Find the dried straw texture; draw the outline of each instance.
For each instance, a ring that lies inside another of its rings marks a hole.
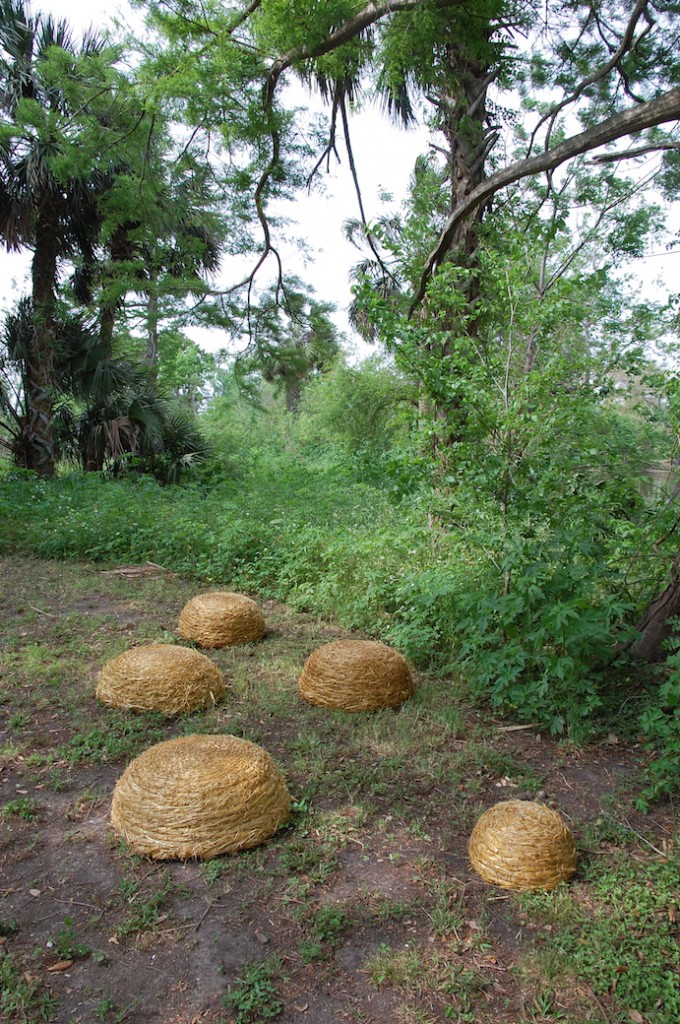
[[[319,647],[306,661],[299,679],[299,695],[311,704],[354,712],[369,711],[398,706],[414,693],[413,681],[408,664],[400,653],[379,642],[363,640],[339,640]]]
[[[290,811],[290,797],[284,780],[269,754],[256,744],[237,737],[221,735],[190,735],[169,740],[150,747],[131,763],[116,784],[111,809],[112,828],[130,845],[133,852],[157,859],[209,858],[258,845],[268,840],[287,819]]]
[[[178,626],[178,631],[182,637],[206,648],[216,648],[251,642],[259,639],[265,634],[265,623],[263,615],[257,603],[246,596],[234,593],[217,591],[198,595],[187,602],[180,615]]]
[[[101,701],[108,705],[142,711],[152,710],[174,715],[212,705],[223,696],[225,687],[221,673],[208,657],[197,651],[177,645],[153,643],[131,649],[106,663],[100,672],[96,694]]]
[[[576,869],[576,852],[572,834],[558,813],[539,803],[527,801],[513,800],[499,803],[482,814],[472,832],[469,843],[469,855],[473,867],[486,882],[514,891],[542,889],[551,891],[560,881],[567,881]]]

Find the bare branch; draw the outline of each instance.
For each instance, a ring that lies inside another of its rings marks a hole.
[[[652,152],[665,151],[680,151],[680,142],[668,142],[646,145],[614,153],[607,153],[598,155],[592,158],[591,163],[596,164],[614,163],[622,160],[631,159],[648,154]]]
[[[514,162],[504,169],[492,175],[473,190],[453,211],[434,249],[427,258],[418,287],[410,306],[410,315],[423,299],[429,279],[450,248],[458,225],[485,203],[499,190],[521,179],[553,169],[575,157],[621,138],[660,124],[680,119],[680,88],[675,88],[654,99],[611,116],[600,123],[574,136],[568,138],[551,150]]]
[[[376,247],[366,218],[360,186],[353,153],[345,103],[343,98],[340,105],[340,111],[342,119],[345,143],[347,149],[350,168],[360,211],[361,220],[364,227],[366,240],[377,262],[386,278],[395,282],[394,276],[384,263]]]

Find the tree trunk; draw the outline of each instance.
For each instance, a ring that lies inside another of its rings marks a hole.
[[[149,287],[147,293],[147,348],[145,354],[145,362],[153,371],[156,367],[156,363],[158,354],[158,334],[159,318],[158,301],[157,280],[155,272],[151,270],[149,278]]]
[[[664,660],[670,652],[665,645],[675,631],[669,622],[680,615],[680,550],[673,559],[671,578],[664,591],[651,602],[635,628],[641,634],[630,646],[626,652],[634,660],[652,663]]]
[[[54,371],[55,328],[53,312],[57,262],[57,231],[49,212],[44,212],[38,219],[32,268],[33,310],[33,333],[27,361],[26,396],[28,420],[27,427],[27,439],[31,468],[38,474],[45,477],[53,477],[55,470],[55,457],[53,431]]]
[[[447,48],[447,62],[449,69],[450,92],[439,96],[433,101],[440,111],[448,152],[451,212],[456,210],[484,179],[486,159],[489,143],[486,126],[488,118],[486,102],[488,88],[493,76],[488,64],[469,55],[453,42]],[[462,339],[476,335],[476,311],[479,300],[478,261],[478,228],[484,208],[480,206],[465,219],[460,221],[450,239],[446,260],[463,270],[457,289],[462,300],[457,311],[452,310],[447,318],[451,341],[440,355],[449,363],[449,374],[463,379],[467,376],[466,362],[470,357],[461,346]],[[447,448],[464,437],[468,411],[462,397],[454,397],[446,387],[444,400],[433,395],[435,402],[433,410],[434,428],[433,444],[435,455],[445,462]]]

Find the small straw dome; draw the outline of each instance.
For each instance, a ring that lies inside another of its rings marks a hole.
[[[287,819],[290,811],[290,795],[276,764],[265,750],[252,742],[228,735],[190,735],[162,742],[149,748],[131,762],[116,784],[111,807],[111,820],[115,832],[127,842],[134,853],[148,855],[155,859],[209,858],[256,846],[268,840]]]
[[[537,802],[512,800],[496,804],[481,815],[472,832],[469,842],[469,855],[473,868],[487,882],[514,891],[541,889],[550,891],[560,882],[568,880],[576,870],[576,850],[571,832],[557,812]]]
[[[174,715],[211,705],[221,698],[225,688],[221,673],[208,657],[195,650],[171,644],[152,643],[131,649],[107,662],[99,674],[96,695],[104,704],[141,711],[157,711]]]
[[[414,688],[410,669],[404,657],[398,652],[382,643],[376,641],[347,639],[335,641],[317,648],[306,661],[299,679],[299,695],[311,704],[353,712],[368,711],[394,707],[402,703],[413,694]]]
[[[181,612],[178,624],[178,631],[183,638],[206,648],[216,648],[251,642],[259,639],[265,634],[265,621],[261,610],[257,603],[246,596],[230,592],[216,591],[198,595],[188,601]]]

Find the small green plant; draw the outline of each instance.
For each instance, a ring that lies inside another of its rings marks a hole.
[[[120,887],[125,900],[131,907],[131,911],[128,916],[121,921],[117,929],[118,934],[123,936],[140,932],[153,931],[164,918],[163,910],[167,904],[170,896],[176,889],[171,882],[156,891],[142,895],[136,884],[130,885],[129,880],[123,879]],[[126,886],[121,885],[125,880]]]
[[[202,873],[208,883],[213,884],[217,882],[228,868],[228,864],[224,858],[214,858],[205,862],[202,867]]]
[[[93,1007],[93,1011],[98,1021],[102,1024],[107,1021],[111,1024],[122,1024],[130,1013],[135,1009],[139,1001],[136,999],[127,1005],[119,1009],[115,1001],[108,997],[104,997]]]
[[[372,983],[377,987],[387,983],[410,990],[417,987],[422,976],[422,958],[420,952],[415,948],[397,950],[385,944],[381,944],[376,953],[367,959],[364,968]]]
[[[314,916],[312,927],[319,941],[336,944],[342,931],[348,926],[350,918],[342,906],[328,905],[319,909]]]
[[[306,876],[311,882],[322,883],[336,870],[338,863],[334,844],[328,843],[313,843],[308,836],[300,836],[289,843],[283,850],[281,856],[282,867],[291,874]]]
[[[651,707],[644,711],[640,720],[640,726],[654,754],[645,774],[645,785],[636,802],[639,810],[647,811],[649,803],[665,796],[672,796],[680,786],[680,774],[677,767],[680,762],[680,653],[676,653],[667,658],[667,664],[674,670],[669,679],[661,685]]]
[[[629,856],[620,854],[609,869],[598,863],[586,866],[585,873],[589,888],[588,905],[579,902],[578,894],[567,887],[560,887],[550,893],[525,894],[520,897],[520,905],[539,923],[549,922],[553,927],[544,940],[546,953],[552,950],[558,955],[543,957],[544,963],[550,963],[552,976],[544,981],[559,979],[559,971],[587,982],[597,997],[611,996],[625,1009],[642,1015],[648,1024],[672,1024],[680,1018],[680,991],[676,983],[680,968],[680,956],[674,924],[678,876],[680,872],[680,854],[675,849],[665,858],[641,864]]]
[[[309,964],[322,961],[326,958],[326,954],[323,944],[313,939],[303,939],[298,942],[297,946],[298,952],[304,964]]]
[[[533,1004],[529,1009],[530,1019],[538,1024],[546,1020],[555,1021],[568,1020],[567,1016],[558,1009],[552,995],[541,992],[535,996]]]
[[[6,954],[0,961],[0,1019],[9,1023],[25,1024],[29,1021],[39,1020],[46,1021],[51,1019],[57,1004],[56,999],[49,994],[38,979],[26,970],[21,961],[11,954]]]
[[[302,909],[297,916],[304,921],[305,928],[311,933],[309,937],[302,939],[298,944],[298,951],[304,963],[310,963],[325,959],[328,948],[332,948],[339,943],[341,934],[349,924],[350,919],[348,913],[339,905],[328,905],[323,907],[310,916],[306,909]]]
[[[90,955],[91,950],[83,943],[79,941],[77,931],[71,918],[67,917],[59,931],[49,937],[48,943],[56,952],[62,960],[72,960],[83,959]]]
[[[244,964],[240,975],[235,983],[229,986],[223,998],[224,1005],[232,1013],[237,1024],[260,1024],[275,1017],[281,1012],[283,1005],[277,994],[275,979],[281,971],[281,957],[274,956],[265,961],[250,961]]]
[[[7,802],[0,807],[0,818],[7,818],[11,816],[18,816],[25,820],[31,820],[37,817],[38,813],[38,803],[32,798],[24,797],[20,797]]]
[[[163,717],[157,714],[147,713],[133,719],[129,718],[111,716],[102,727],[75,734],[67,743],[57,747],[57,755],[72,765],[105,763],[135,756],[149,743],[162,740],[164,736],[162,727]]]
[[[437,938],[444,938],[453,933],[457,938],[463,925],[464,916],[460,902],[453,899],[449,887],[444,880],[439,880],[427,885],[434,899],[432,906],[428,913],[431,923],[432,935]]]
[[[109,1014],[116,1010],[116,1003],[111,999],[107,997],[103,997],[93,1008],[93,1011],[96,1018],[101,1024],[103,1024]]]
[[[0,918],[0,936],[5,937],[9,937],[16,934],[19,930],[19,923],[17,919],[6,919]]]

